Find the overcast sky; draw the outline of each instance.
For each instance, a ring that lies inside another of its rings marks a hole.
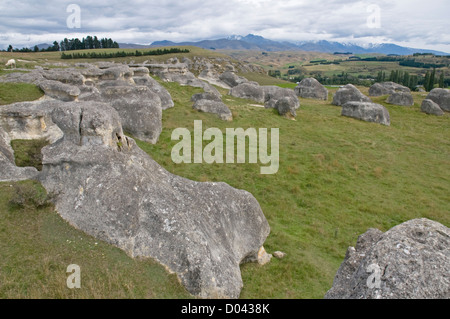
[[[275,40],[301,41],[312,40],[334,40],[342,42],[363,43],[380,43],[387,42],[417,48],[434,49],[450,53],[450,0],[444,0],[352,0],[224,0],[220,1],[200,0],[185,0],[181,1],[165,0],[121,0],[117,1],[95,0],[44,1],[36,0],[0,0],[0,48],[5,49],[10,43],[15,47],[33,46],[36,44],[60,41],[64,38],[83,37],[87,35],[94,35],[111,38],[118,42],[149,44],[157,40],[190,41],[208,39],[216,39],[232,35],[246,35],[251,33]],[[68,11],[69,4],[75,4],[80,10],[79,20],[76,11]]]

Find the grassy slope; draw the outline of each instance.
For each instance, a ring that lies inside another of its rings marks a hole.
[[[321,298],[331,286],[334,276],[345,255],[347,247],[355,244],[358,236],[370,228],[378,228],[385,231],[398,224],[417,217],[426,217],[450,226],[450,199],[446,191],[450,184],[450,175],[442,169],[450,165],[449,116],[439,117],[427,116],[418,110],[423,97],[415,93],[416,105],[411,108],[386,105],[391,113],[392,126],[388,127],[341,117],[339,108],[324,102],[304,99],[296,121],[290,121],[276,115],[274,111],[250,106],[252,102],[225,96],[224,100],[232,109],[235,120],[231,123],[222,122],[213,115],[193,111],[188,99],[195,90],[169,83],[164,85],[172,92],[176,107],[164,112],[164,127],[159,143],[153,146],[139,141],[140,146],[169,171],[194,180],[205,181],[224,181],[237,188],[248,190],[257,198],[271,226],[272,231],[265,245],[269,253],[280,249],[288,254],[287,259],[273,261],[264,267],[250,264],[242,267],[244,283],[242,298]],[[171,140],[171,131],[177,127],[186,127],[192,130],[195,119],[203,119],[203,128],[218,127],[224,132],[226,127],[280,128],[280,169],[277,175],[265,176],[259,174],[259,164],[210,165],[206,164],[174,164],[170,159],[171,148],[177,143]],[[386,97],[373,99],[383,104]]]
[[[233,110],[234,122],[222,122],[213,115],[192,111],[190,97],[200,90],[171,83],[164,83],[173,96],[175,107],[165,111],[163,117],[164,127],[159,143],[152,145],[138,141],[139,145],[164,167],[176,174],[198,181],[224,181],[235,187],[248,190],[257,198],[273,230],[264,245],[268,251],[282,250],[288,254],[285,259],[275,260],[263,267],[251,264],[241,266],[244,285],[241,298],[321,298],[331,286],[334,275],[344,257],[347,247],[355,244],[358,235],[375,226],[384,231],[404,221],[418,217],[428,217],[450,226],[450,199],[447,191],[450,184],[450,176],[444,169],[450,165],[449,116],[439,117],[428,116],[418,111],[423,95],[415,94],[416,106],[408,108],[386,105],[391,113],[392,127],[387,127],[340,117],[340,109],[328,103],[302,99],[296,122],[278,116],[274,111],[252,106],[250,101],[224,96],[224,101]],[[189,297],[174,276],[169,276],[162,267],[150,261],[132,260],[121,251],[75,230],[48,207],[39,209],[11,207],[8,203],[15,192],[9,183],[0,183],[0,298],[182,298]],[[211,165],[205,164],[175,164],[170,160],[171,149],[176,142],[171,141],[171,132],[178,127],[193,128],[193,121],[203,119],[203,128],[218,127],[224,132],[226,127],[280,128],[280,169],[277,175],[264,176],[259,174],[260,165],[252,164]],[[72,262],[82,267],[82,289],[73,291],[65,288],[66,268]],[[383,103],[385,96],[373,100]],[[256,77],[263,84],[270,83]]]

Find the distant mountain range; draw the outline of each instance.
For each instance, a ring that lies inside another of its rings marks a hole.
[[[250,34],[246,36],[234,35],[229,37],[215,40],[204,40],[196,42],[186,42],[156,41],[151,44],[152,47],[173,46],[197,46],[205,49],[246,50],[253,50],[273,52],[274,51],[296,51],[300,50],[307,51],[313,51],[327,53],[333,53],[337,52],[344,53],[348,52],[354,54],[378,53],[383,54],[411,55],[415,53],[432,53],[438,55],[450,55],[449,53],[431,50],[403,47],[398,45],[385,43],[381,44],[371,44],[363,47],[359,45],[348,43],[331,42],[326,40],[316,41],[296,42],[298,43],[273,41],[257,35]]]

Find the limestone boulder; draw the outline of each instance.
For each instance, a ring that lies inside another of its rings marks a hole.
[[[223,73],[219,76],[219,78],[220,80],[231,88],[232,88],[241,84],[246,83],[249,81],[243,77],[237,75],[233,72],[231,71],[227,71]]]
[[[209,100],[203,99],[195,102],[192,108],[202,112],[217,114],[221,120],[227,121],[231,121],[232,119],[232,114],[229,108],[221,101]]]
[[[261,86],[264,92],[265,96],[265,108],[275,108],[278,101],[285,98],[288,98],[289,102],[294,111],[300,107],[300,102],[297,96],[293,90],[287,88],[283,88],[276,86]]]
[[[342,106],[348,102],[368,102],[368,103],[372,102],[370,98],[361,93],[355,86],[351,84],[347,84],[338,90],[334,95],[332,103],[333,105]]]
[[[49,80],[63,82],[61,83],[68,84],[78,86],[84,85],[86,79],[84,77],[78,70],[71,68],[65,68],[63,69],[53,69],[47,70],[44,72],[42,72],[42,76],[46,79]]]
[[[450,112],[450,90],[448,89],[436,88],[431,91],[428,95],[426,99],[432,100],[434,102],[439,105],[439,106],[443,111]]]
[[[50,80],[43,80],[38,82],[39,89],[42,89],[47,96],[63,101],[76,101],[81,93],[80,89],[76,86],[71,85],[62,83],[62,82]]]
[[[293,98],[294,97],[284,97],[276,101],[275,107],[278,111],[280,115],[286,117],[290,119],[295,119],[296,115],[296,107],[298,99],[297,97]]]
[[[373,97],[379,96],[388,95],[401,92],[405,93],[409,93],[412,91],[407,87],[403,86],[394,82],[384,82],[380,83],[376,83],[370,87],[369,92],[369,96],[375,96]]]
[[[413,106],[414,104],[414,99],[411,93],[407,92],[395,92],[390,95],[386,101],[386,103],[395,105],[404,106]]]
[[[427,114],[432,115],[441,116],[445,114],[438,104],[429,99],[425,99],[422,104],[421,107],[421,111]]]
[[[254,83],[242,83],[232,88],[229,92],[230,95],[236,97],[240,98],[249,99],[259,103],[265,103],[265,94],[264,90],[261,86],[253,84]]]
[[[450,299],[450,293],[450,229],[439,223],[426,219],[415,219],[396,226],[385,233],[375,229],[370,230],[359,237],[355,248],[350,247],[337,273],[332,287],[325,296],[326,299]]]
[[[341,115],[343,116],[355,118],[363,121],[370,122],[378,123],[383,125],[390,126],[390,116],[388,110],[383,106],[379,104],[366,102],[349,102],[343,105]]]
[[[145,86],[114,86],[112,87],[104,87],[101,91],[101,100],[110,104],[118,112],[121,119],[123,128],[137,138],[150,143],[154,144],[158,141],[162,128],[162,112],[161,101],[158,95]]]
[[[173,107],[174,103],[171,94],[161,85],[157,81],[147,74],[147,75],[134,76],[133,79],[136,85],[141,86],[147,86],[150,90],[158,95],[161,101],[161,106],[163,110],[165,110]],[[147,71],[149,69],[145,68]],[[137,74],[142,74],[141,72]]]
[[[314,78],[304,78],[298,85],[294,90],[298,97],[307,98],[321,100],[328,100],[328,90],[318,81]]]
[[[55,101],[62,104],[55,105],[51,113],[53,122],[63,131],[65,137],[43,149],[43,169],[38,178],[48,192],[53,195],[57,211],[71,225],[99,239],[119,247],[135,258],[153,258],[179,277],[181,282],[192,295],[204,298],[238,298],[243,285],[239,265],[249,260],[256,259],[270,231],[269,226],[256,199],[246,191],[235,189],[224,183],[203,183],[191,181],[169,173],[138,148],[133,139],[124,135],[120,126],[121,118],[115,109],[106,104],[89,102],[63,103]]]

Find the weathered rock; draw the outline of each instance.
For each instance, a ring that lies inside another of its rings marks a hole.
[[[275,108],[278,101],[284,98],[288,98],[292,108],[295,110],[300,107],[300,102],[297,96],[293,90],[276,86],[261,86],[264,92],[265,96],[265,108]]]
[[[298,97],[307,98],[322,100],[328,100],[328,90],[318,81],[314,78],[304,78],[298,85],[294,90]]]
[[[265,103],[265,94],[264,90],[261,86],[249,83],[242,83],[232,88],[229,92],[230,95],[236,97],[240,98],[249,99],[259,103]]]
[[[49,193],[54,195],[57,212],[73,226],[95,237],[117,246],[133,257],[148,257],[156,259],[170,271],[176,273],[180,280],[191,294],[205,298],[238,298],[243,285],[239,265],[243,262],[256,258],[270,230],[269,226],[256,199],[248,192],[235,189],[224,183],[204,183],[194,182],[171,174],[161,167],[144,152],[138,148],[133,140],[124,136],[121,129],[119,116],[113,108],[101,103],[72,102],[55,105],[51,119],[64,131],[64,138],[43,149],[43,169],[39,179]]]
[[[397,226],[385,233],[372,229],[358,239],[357,248],[349,247],[345,259],[337,273],[332,287],[324,297],[328,299],[450,299],[450,293],[450,229],[436,222],[426,219],[415,219]],[[379,270],[379,277],[373,272]]]
[[[287,254],[283,252],[279,251],[275,251],[273,254],[273,258],[274,257],[278,259],[281,259],[285,258]]]
[[[295,119],[296,115],[296,110],[295,106],[298,99],[297,97],[293,98],[294,97],[284,97],[276,101],[275,107],[278,111],[281,116],[284,116],[290,119]]]
[[[222,73],[219,77],[220,80],[231,88],[235,87],[241,84],[246,83],[249,81],[243,77],[238,76],[233,72],[229,71],[225,71],[227,72]]]
[[[445,114],[443,110],[439,107],[440,106],[431,100],[427,99],[425,99],[422,104],[421,107],[421,111],[428,114],[432,115],[441,116]]]
[[[0,107],[0,181],[18,181],[36,178],[38,173],[37,169],[33,167],[17,167],[15,164],[14,152],[10,144],[12,140],[21,139],[29,140],[43,138],[53,142],[61,138],[62,134],[61,130],[55,125],[52,122],[45,105],[52,101],[43,101],[45,102],[34,103],[28,102],[22,103],[18,103]]]
[[[194,102],[196,102],[200,100],[210,100],[220,102],[222,101],[221,96],[215,94],[210,92],[206,92],[202,93],[199,93],[195,94],[191,97],[191,101]]]
[[[23,102],[2,106],[0,108],[0,128],[8,135],[8,143],[12,140],[22,139],[23,140],[31,140],[44,138],[53,143],[62,137],[63,135],[62,131],[53,123],[49,115],[49,111],[55,102],[60,102],[53,100],[42,100],[44,101],[30,102]]]
[[[369,92],[369,96],[377,96],[388,95],[400,92],[409,93],[412,91],[407,87],[401,85],[394,82],[384,82],[382,83],[376,83],[370,87]]]
[[[395,92],[390,95],[386,101],[386,103],[395,105],[404,106],[413,106],[414,104],[414,100],[412,94],[408,92]]]
[[[203,112],[217,114],[221,120],[230,121],[232,120],[232,114],[228,107],[221,101],[202,99],[196,101],[193,106],[194,109],[198,110]]]
[[[439,105],[439,106],[443,111],[450,112],[450,90],[448,89],[436,88],[431,91],[428,95],[426,99],[432,100],[434,102]]]
[[[47,80],[43,80],[38,82],[38,86],[44,91],[47,96],[63,101],[76,101],[81,93],[79,88],[75,86],[67,84],[62,83],[58,81]]]
[[[390,116],[388,110],[383,106],[379,104],[374,103],[362,102],[349,102],[343,105],[341,116],[350,117],[369,122],[373,122],[389,126],[390,124]]]
[[[332,103],[333,105],[342,106],[348,102],[372,102],[371,99],[366,96],[359,91],[355,86],[351,84],[347,84],[338,90],[334,96],[333,99]]]
[[[42,75],[45,79],[49,80],[63,82],[61,83],[68,84],[77,86],[81,86],[84,84],[85,80],[84,76],[78,71],[79,70],[68,68],[64,68],[66,69],[53,69],[43,72],[42,71]]]
[[[102,97],[102,101],[110,103],[113,108],[117,110],[122,121],[123,128],[137,138],[150,143],[154,144],[158,141],[162,128],[162,110],[160,98],[147,87],[143,86],[116,86],[103,88],[101,92]]]
[[[0,82],[19,83],[36,83],[40,81],[45,80],[40,71],[36,69],[29,72],[25,72],[9,73],[5,75],[0,77]]]
[[[174,103],[171,96],[169,92],[154,79],[150,76],[149,75],[145,75],[143,76],[138,76],[133,77],[135,84],[139,86],[147,86],[150,90],[158,95],[161,101],[161,106],[163,110],[165,110],[173,107]]]

